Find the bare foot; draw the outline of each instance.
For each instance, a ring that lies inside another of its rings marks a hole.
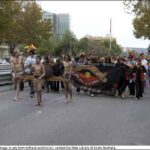
[[[70,102],[66,99],[63,101],[66,103]]]
[[[14,99],[14,101],[18,101],[19,100],[16,96]]]

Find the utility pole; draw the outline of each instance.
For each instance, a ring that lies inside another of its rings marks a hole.
[[[112,30],[111,32],[112,28],[112,21],[110,16],[110,55],[111,57],[112,45],[111,46],[112,38],[112,32],[111,34]]]
[[[71,41],[70,39],[70,58],[72,54],[72,49],[71,51],[72,48]]]

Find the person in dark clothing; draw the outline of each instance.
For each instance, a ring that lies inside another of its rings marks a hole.
[[[125,97],[124,93],[129,82],[129,78],[130,80],[129,75],[129,69],[134,67],[132,66],[134,65],[128,64],[126,64],[126,60],[123,58],[119,58],[118,60],[118,64],[116,65],[119,65],[121,70],[120,73],[120,79],[118,85],[118,95],[121,96],[122,99],[125,99]]]
[[[141,59],[138,58],[137,61],[137,66],[135,66],[134,71],[134,77],[136,89],[136,99],[139,99],[143,97],[143,88],[142,90],[143,86],[143,81],[145,80],[146,76],[146,68],[144,66],[143,64],[142,66]]]
[[[135,82],[133,78],[133,73],[134,69],[135,68],[129,70],[129,77],[130,79],[128,84],[129,92],[129,97],[135,97]]]
[[[53,71],[53,69],[54,61],[52,57],[52,56],[49,55],[48,57],[49,61],[49,64],[52,69],[52,73]],[[50,88],[51,92],[54,92],[54,81],[49,81]]]
[[[135,98],[135,82],[133,78],[133,74],[134,68],[136,64],[135,59],[134,61],[134,56],[133,55],[129,55],[128,59],[128,63],[129,63],[133,65],[133,68],[130,68],[129,71],[129,79],[130,77],[128,85],[129,91],[129,97],[133,98],[134,96]]]
[[[44,80],[45,82],[45,92],[49,92],[50,83],[51,82],[47,80],[49,77],[53,75],[53,71],[52,68],[49,63],[49,59],[46,55],[44,58],[43,66],[44,64],[45,72]]]
[[[64,67],[60,60],[61,59],[57,59],[55,64],[54,64],[52,68],[53,72],[53,75],[56,76],[62,76],[64,71]],[[59,86],[59,81],[54,81],[54,92],[59,92],[60,87]]]

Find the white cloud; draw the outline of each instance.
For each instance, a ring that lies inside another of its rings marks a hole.
[[[117,39],[118,43],[125,47],[142,47],[146,48],[149,44],[149,40],[136,39],[133,35],[133,31],[132,22],[133,16],[129,15],[124,12],[124,8],[123,3],[122,1],[38,1],[38,2],[44,10],[54,13],[68,13],[70,14],[71,24],[71,31],[78,37],[76,38],[80,38],[88,34],[95,36],[104,36],[109,33],[109,29],[110,17],[112,18],[112,35]]]

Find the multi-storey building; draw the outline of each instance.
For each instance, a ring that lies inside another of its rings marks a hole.
[[[54,37],[56,37],[57,33],[57,30],[56,32],[57,28],[56,25],[57,27],[56,23],[57,25],[57,18],[56,14],[45,11],[43,13],[43,19],[44,21],[49,20],[51,21],[52,29],[51,30]]]
[[[58,37],[61,37],[65,32],[70,30],[69,15],[70,14],[58,14],[57,17],[57,33]]]
[[[43,20],[50,20],[52,25],[52,33],[54,37],[61,37],[65,32],[70,30],[69,14],[56,14],[45,11],[43,13]]]

